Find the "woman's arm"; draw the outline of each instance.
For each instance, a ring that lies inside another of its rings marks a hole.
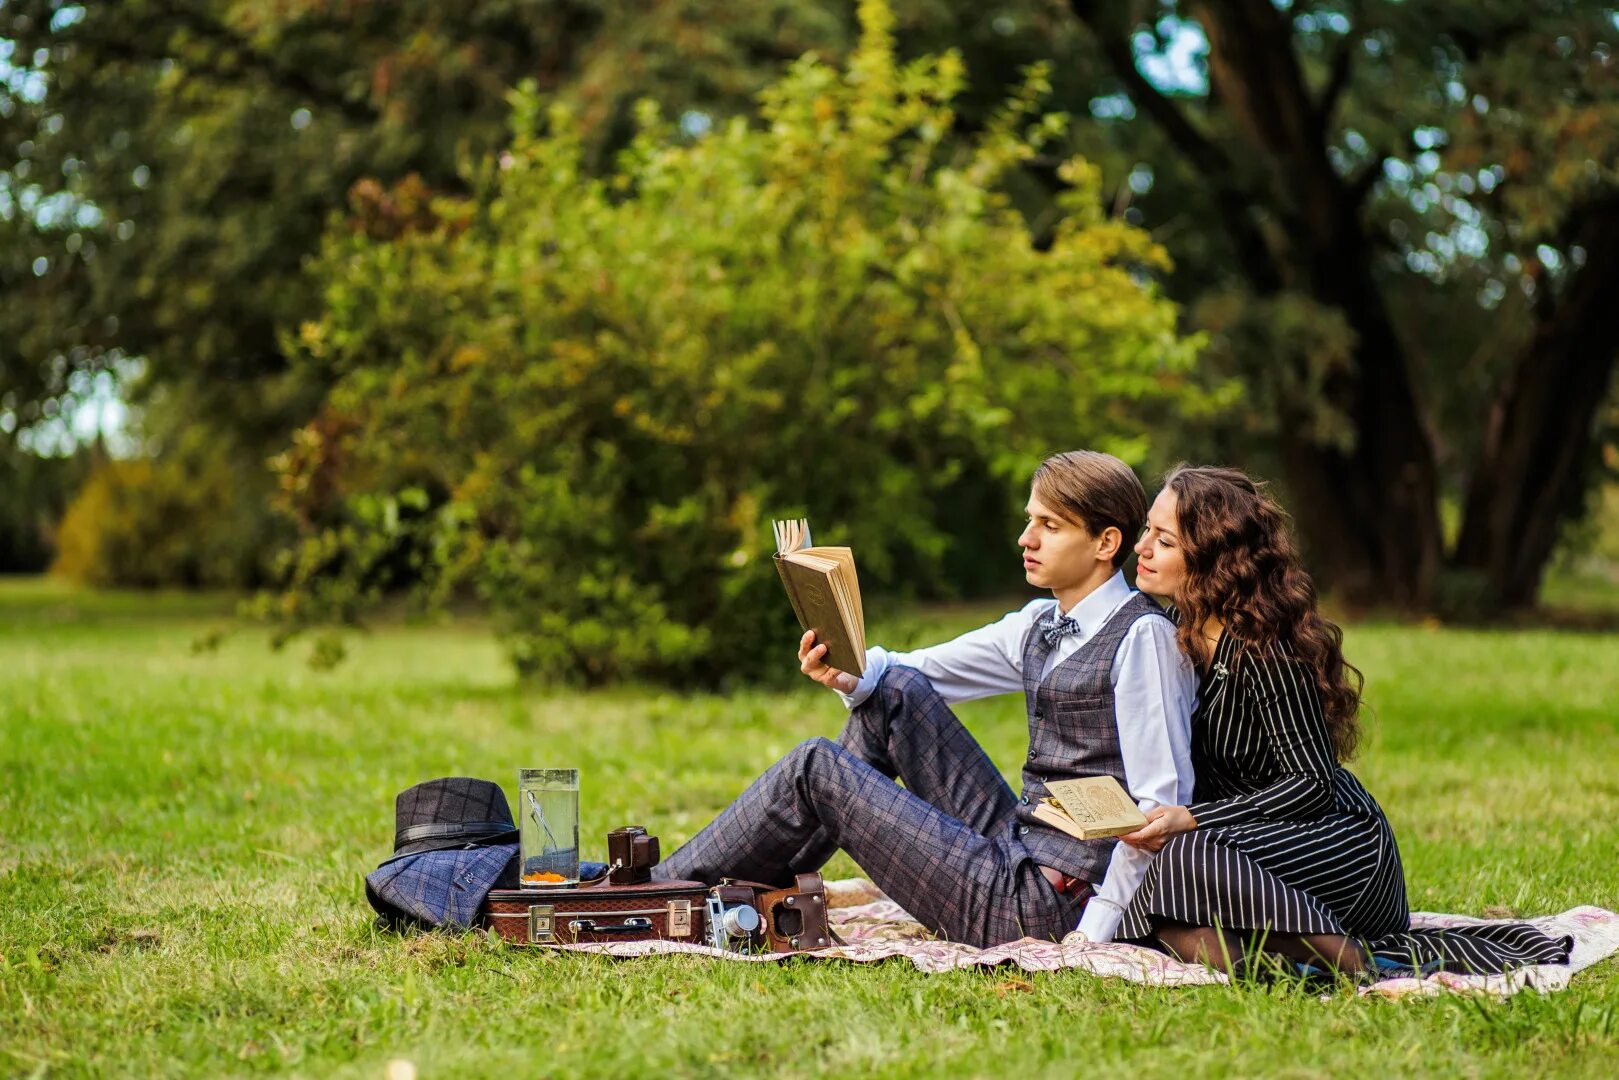
[[[1331,809],[1336,762],[1318,691],[1308,669],[1279,644],[1248,652],[1242,662],[1244,695],[1250,715],[1252,737],[1264,739],[1264,749],[1279,776],[1261,790],[1232,798],[1194,803],[1186,808],[1200,828],[1214,827],[1260,820],[1309,820]],[[1207,722],[1220,722],[1212,716]]]

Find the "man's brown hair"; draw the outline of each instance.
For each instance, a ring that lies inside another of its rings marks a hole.
[[[1146,494],[1136,474],[1120,459],[1101,452],[1081,450],[1058,453],[1047,458],[1034,472],[1032,485],[1035,496],[1061,516],[1098,537],[1110,526],[1121,531],[1121,544],[1112,562],[1115,567],[1121,566],[1132,550],[1133,543],[1144,527],[1147,513]]]

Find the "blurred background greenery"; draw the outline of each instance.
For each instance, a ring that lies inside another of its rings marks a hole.
[[[640,676],[681,684],[754,676],[791,618],[768,564],[768,519],[807,513],[823,541],[853,543],[871,594],[965,599],[1018,587],[1011,546],[1028,470],[1047,452],[1086,444],[1118,452],[1150,479],[1177,458],[1235,463],[1278,482],[1319,577],[1341,607],[1476,620],[1608,603],[1619,580],[1619,415],[1613,381],[1619,326],[1619,8],[1580,0],[1117,0],[891,0],[361,2],[357,0],[0,0],[0,572],[54,570],[86,584],[247,588],[284,628],[356,620],[393,594],[487,607],[521,672],[589,684]]]

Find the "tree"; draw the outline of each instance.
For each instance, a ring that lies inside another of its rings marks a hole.
[[[1070,0],[1128,105],[1113,137],[1152,164],[1151,196],[1136,201],[1146,221],[1181,234],[1166,240],[1180,267],[1172,288],[1216,334],[1217,345],[1276,418],[1268,429],[1314,563],[1349,601],[1419,607],[1435,603],[1483,611],[1531,604],[1562,525],[1576,510],[1593,474],[1599,408],[1611,392],[1619,339],[1619,80],[1615,80],[1619,24],[1612,5],[1568,0],[1403,3],[1218,0],[1109,4]],[[1206,42],[1206,62],[1179,87],[1154,84],[1142,67],[1188,36]],[[1445,506],[1459,507],[1459,527],[1447,545]]]
[[[959,47],[974,78],[957,101],[957,134],[979,133],[1028,60],[1051,61],[1053,106],[1095,118],[1005,181],[1041,244],[1049,238],[1059,162],[1074,149],[1101,167],[1111,210],[1153,230],[1175,259],[1167,290],[1211,336],[1208,369],[1244,380],[1248,403],[1173,448],[1227,458],[1282,477],[1320,575],[1350,601],[1490,610],[1531,602],[1547,553],[1588,487],[1601,402],[1611,399],[1614,220],[1614,6],[1591,0],[1070,0],[909,0],[896,6],[902,54]],[[70,374],[142,360],[148,395],[166,403],[167,423],[211,423],[246,480],[267,483],[261,461],[287,430],[307,420],[326,389],[289,364],[277,334],[319,312],[302,267],[355,185],[386,193],[414,172],[427,192],[466,195],[460,162],[495,154],[505,139],[506,92],[525,77],[575,110],[586,169],[604,171],[634,129],[631,102],[650,95],[693,136],[752,110],[752,92],[804,51],[834,62],[852,47],[852,5],[796,0],[635,4],[596,0],[493,0],[477,4],[131,0],[70,5],[54,0],[0,0],[0,177],[0,410],[24,425],[71,404]],[[1167,453],[1184,426],[1155,440]]]
[[[300,272],[332,214],[345,209],[349,188],[365,177],[389,186],[414,173],[432,191],[462,192],[460,162],[491,154],[506,139],[507,93],[523,78],[567,98],[586,119],[593,165],[621,146],[633,99],[651,91],[673,111],[692,101],[720,111],[743,104],[782,63],[816,47],[847,48],[847,22],[800,3],[760,3],[720,20],[712,0],[659,5],[653,10],[601,0],[521,0],[451,6],[419,0],[365,6],[301,0],[269,6],[249,0],[147,0],[70,4],[55,0],[0,0],[0,41],[10,78],[0,83],[0,218],[15,235],[7,302],[0,315],[33,336],[0,339],[6,370],[91,365],[111,348],[145,360],[145,386],[194,393],[193,410],[221,413],[277,439],[307,416],[307,389],[289,385],[276,331],[310,316],[315,301]],[[49,318],[33,317],[43,302],[58,305]]]
[[[844,72],[806,57],[762,94],[758,122],[737,118],[694,140],[644,106],[638,132],[606,176],[591,175],[577,121],[560,107],[544,114],[531,91],[518,95],[510,150],[476,174],[468,200],[437,198],[398,228],[357,205],[351,230],[334,232],[318,267],[324,314],[296,335],[304,357],[334,380],[324,408],[280,461],[283,491],[307,532],[274,609],[292,621],[360,614],[384,589],[419,582],[436,596],[468,584],[493,608],[520,668],[532,674],[597,682],[633,676],[704,685],[774,671],[792,619],[770,559],[770,517],[809,515],[820,537],[856,547],[866,590],[935,577],[949,548],[976,536],[949,495],[962,480],[1000,488],[997,527],[1044,454],[1079,443],[1137,456],[1154,415],[1203,407],[1185,383],[1196,343],[1177,334],[1177,313],[1152,284],[1163,255],[1141,230],[1100,213],[1094,170],[1079,158],[1063,163],[1059,218],[1042,250],[999,188],[1001,179],[1063,133],[1064,119],[1037,111],[1046,84],[1039,70],[977,136],[957,137],[954,106],[964,76],[953,54],[897,63],[886,4],[866,0],[863,39]],[[1013,529],[999,527],[996,548],[970,552],[981,564],[1008,560]]]
[[[465,6],[417,0],[361,5],[304,0],[268,5],[252,0],[0,0],[0,418],[6,437],[72,412],[75,385],[102,372],[116,373],[140,410],[142,453],[169,459],[205,443],[261,505],[273,488],[265,461],[315,409],[326,387],[289,363],[279,333],[318,315],[319,296],[303,271],[331,218],[346,211],[351,189],[389,190],[409,176],[427,193],[465,193],[462,162],[487,159],[507,137],[508,93],[523,78],[568,97],[591,122],[588,161],[602,165],[622,143],[635,96],[652,89],[676,111],[689,101],[717,111],[744,103],[781,63],[819,45],[847,48],[849,18],[784,0],[723,8],[713,0],[644,6],[600,0],[495,0]],[[216,518],[171,523],[171,527],[275,540],[227,507]]]

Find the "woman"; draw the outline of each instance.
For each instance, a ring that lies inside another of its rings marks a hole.
[[[1398,850],[1388,820],[1356,778],[1340,765],[1356,749],[1361,676],[1341,655],[1341,631],[1318,613],[1313,583],[1301,567],[1281,508],[1247,476],[1233,469],[1181,467],[1169,473],[1137,544],[1139,589],[1174,603],[1180,646],[1199,670],[1199,700],[1192,719],[1194,794],[1191,805],[1156,808],[1144,827],[1122,839],[1140,849],[1159,852],[1117,931],[1119,939],[1155,939],[1173,954],[1233,973],[1256,947],[1304,965],[1322,964],[1352,975],[1383,967],[1497,972],[1525,964],[1566,963],[1570,944],[1523,925],[1412,931]]]

